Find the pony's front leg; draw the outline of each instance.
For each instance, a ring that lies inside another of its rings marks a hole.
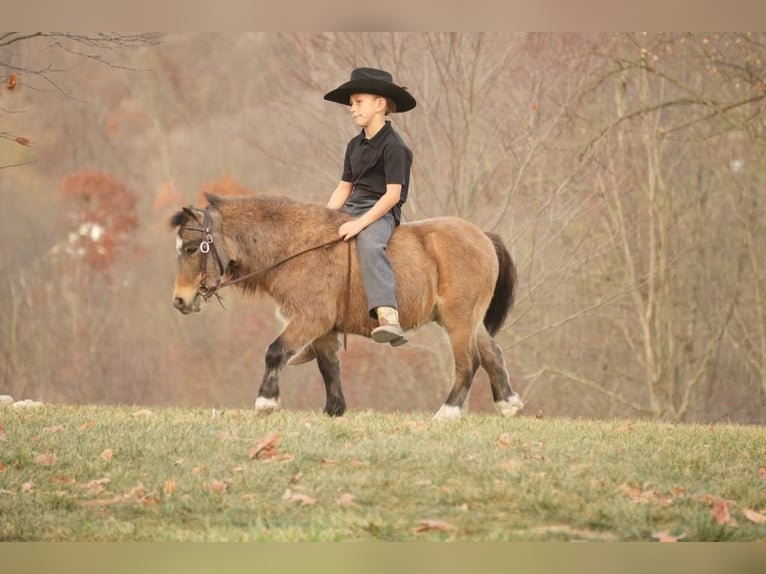
[[[255,403],[255,409],[258,414],[265,415],[270,414],[279,407],[279,374],[288,361],[295,353],[295,349],[290,349],[286,347],[282,334],[277,339],[270,344],[265,355],[265,370],[263,380],[258,393]]]

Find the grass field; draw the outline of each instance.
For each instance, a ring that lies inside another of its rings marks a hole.
[[[766,541],[766,427],[672,425],[641,421],[592,421],[470,415],[458,421],[434,423],[428,414],[351,413],[338,420],[316,413],[286,411],[258,419],[252,411],[51,405],[41,409],[0,408],[0,541],[378,541],[439,540],[460,541],[674,541]]]

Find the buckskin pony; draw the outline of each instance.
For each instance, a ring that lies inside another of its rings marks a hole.
[[[325,414],[338,417],[347,410],[340,380],[339,333],[369,337],[377,322],[369,315],[359,272],[355,241],[345,242],[339,239],[336,231],[349,216],[341,212],[280,196],[219,197],[208,193],[206,208],[186,207],[174,214],[168,223],[177,233],[178,263],[173,295],[173,306],[184,314],[201,311],[218,289],[235,283],[246,292],[264,291],[275,300],[287,325],[266,351],[264,376],[254,406],[259,413],[267,414],[279,407],[279,374],[287,364],[316,360],[326,388]],[[407,331],[434,320],[447,331],[454,359],[454,382],[451,391],[433,418],[446,419],[459,417],[479,365],[488,373],[495,405],[500,414],[511,417],[524,406],[519,396],[512,390],[501,347],[493,338],[504,322],[513,303],[516,267],[498,235],[484,232],[467,221],[454,217],[439,217],[403,224],[397,228],[387,248],[395,273],[401,325]]]

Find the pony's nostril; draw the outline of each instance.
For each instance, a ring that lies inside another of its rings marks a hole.
[[[180,297],[175,297],[173,301],[173,306],[177,309],[181,310],[184,306],[184,300]]]

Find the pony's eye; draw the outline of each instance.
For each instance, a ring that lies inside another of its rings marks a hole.
[[[195,245],[189,245],[184,248],[185,253],[188,255],[193,255],[197,250],[197,246]]]

